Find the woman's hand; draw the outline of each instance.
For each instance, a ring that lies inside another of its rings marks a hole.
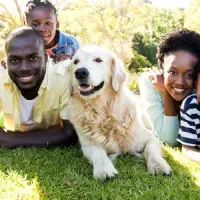
[[[155,89],[156,89],[163,94],[167,91],[166,90],[164,84],[164,77],[162,72],[158,71],[156,71],[152,72],[149,76],[149,79],[153,85]]]

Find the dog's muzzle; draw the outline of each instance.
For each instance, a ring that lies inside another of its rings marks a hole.
[[[103,88],[104,84],[104,81],[102,81],[99,85],[95,86],[90,85],[88,82],[89,75],[89,71],[85,68],[80,68],[75,71],[75,78],[78,80],[79,84],[78,89],[79,87],[80,93],[83,96],[88,96],[93,94]]]
[[[89,71],[85,68],[80,68],[75,71],[75,75],[76,79],[80,81],[85,80],[87,79],[89,75]]]

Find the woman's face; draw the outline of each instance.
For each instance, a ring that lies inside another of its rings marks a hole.
[[[164,83],[165,87],[168,92],[173,98],[176,101],[181,101],[190,94],[192,93],[193,89],[193,74],[194,68],[198,60],[198,58],[193,54],[187,51],[179,50],[181,51],[178,51],[172,52],[164,57],[163,69],[164,71]]]

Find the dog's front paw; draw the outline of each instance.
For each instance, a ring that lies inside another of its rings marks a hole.
[[[106,180],[107,178],[109,179],[114,177],[114,176],[118,174],[118,172],[115,168],[111,161],[110,162],[105,164],[105,162],[103,165],[99,164],[100,165],[94,165],[93,174],[94,178],[97,179]]]
[[[163,159],[155,160],[151,160],[151,161],[147,163],[148,170],[150,173],[154,175],[157,174],[170,175],[172,171],[171,168],[167,162],[162,158]]]

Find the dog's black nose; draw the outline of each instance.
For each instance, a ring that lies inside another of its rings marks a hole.
[[[75,77],[80,80],[83,79],[87,78],[89,74],[89,71],[85,68],[80,68],[76,70],[75,73]]]

